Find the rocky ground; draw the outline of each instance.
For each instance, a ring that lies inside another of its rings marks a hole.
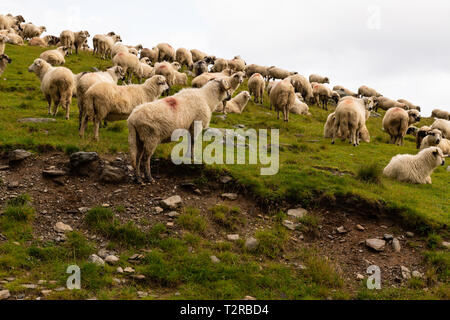
[[[230,234],[210,223],[204,236],[211,241],[244,239],[249,247],[258,245],[253,237],[256,231],[268,228],[273,224],[275,218],[270,212],[266,212],[250,195],[242,192],[230,177],[224,176],[215,181],[200,182],[201,172],[156,161],[153,167],[156,183],[149,185],[137,185],[132,182],[131,169],[126,155],[104,156],[100,159],[97,154],[77,154],[70,157],[61,152],[53,152],[40,155],[34,155],[21,151],[9,154],[4,154],[0,161],[0,206],[4,206],[7,200],[24,193],[31,195],[36,213],[33,228],[35,238],[47,241],[64,242],[66,232],[75,230],[80,232],[97,245],[98,254],[91,257],[92,262],[113,264],[119,252],[109,252],[105,249],[109,241],[93,233],[84,225],[83,217],[90,208],[97,206],[121,209],[119,214],[116,209],[116,217],[124,222],[132,221],[145,230],[158,223],[163,223],[175,233],[182,235],[184,231],[175,221],[184,206],[198,208],[205,217],[211,216],[210,208],[220,203],[239,208],[242,215],[246,217],[247,223]],[[283,225],[290,230],[290,239],[281,262],[302,268],[302,261],[297,261],[292,253],[306,247],[315,247],[328,259],[334,262],[342,272],[349,288],[359,288],[361,280],[368,276],[366,270],[370,265],[380,266],[383,286],[399,286],[412,276],[421,277],[425,271],[422,252],[426,248],[421,238],[403,229],[386,217],[369,217],[362,212],[358,214],[329,209],[305,210],[293,204],[281,208],[288,213]],[[314,216],[315,223],[305,230],[300,222]],[[0,242],[8,239],[0,236]],[[0,296],[7,297],[4,291]],[[7,282],[8,278],[0,280]]]

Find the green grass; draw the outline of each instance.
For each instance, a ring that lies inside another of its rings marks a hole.
[[[245,225],[245,219],[242,215],[239,208],[230,208],[227,206],[219,204],[210,209],[212,214],[212,218],[214,222],[228,230],[233,231],[237,230],[239,226]]]
[[[188,208],[184,208],[183,212],[176,220],[179,225],[185,229],[196,233],[203,234],[206,230],[207,226],[207,222],[204,217],[201,216],[199,210],[191,207],[186,207]]]

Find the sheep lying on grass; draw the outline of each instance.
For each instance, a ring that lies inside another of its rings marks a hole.
[[[99,126],[104,120],[109,121],[117,121],[127,119],[130,114],[136,106],[157,99],[168,87],[166,80],[163,76],[154,76],[141,85],[118,86],[115,84],[103,82],[95,84],[86,92],[85,109],[88,116],[93,119],[94,125],[94,140],[99,141]],[[87,117],[84,117],[80,131],[82,138],[86,125],[85,121]]]
[[[17,45],[21,46],[24,45],[24,41],[22,37],[19,35],[11,32],[6,35],[8,44]]]
[[[431,175],[437,167],[445,165],[445,156],[440,148],[436,147],[431,147],[421,151],[418,155],[411,155],[407,154],[403,155],[398,155],[391,159],[390,163],[384,169],[383,174],[388,177],[395,179],[401,182],[416,184],[432,184]]]
[[[140,165],[142,159],[145,159],[145,179],[149,182],[153,180],[151,175],[150,160],[155,151],[159,143],[170,142],[172,133],[178,129],[190,129],[194,139],[194,123],[198,121],[202,122],[203,130],[209,128],[211,117],[218,104],[226,99],[230,99],[230,85],[226,79],[212,81],[200,89],[185,89],[173,96],[137,107],[131,114],[128,120],[130,153],[132,165],[135,170],[136,182],[141,183]]]
[[[241,114],[244,110],[247,105],[247,104],[251,97],[248,91],[244,91],[240,93],[236,96],[236,97],[225,103],[224,112],[225,114],[232,113]]]
[[[6,68],[7,64],[10,64],[12,62],[12,58],[11,60],[8,55],[4,54],[1,54],[0,57],[0,76],[2,75]]]
[[[65,58],[68,54],[68,47],[63,46],[58,48],[54,50],[48,50],[43,52],[40,56],[40,58],[44,60],[54,66],[64,65],[65,63]]]
[[[300,93],[296,93],[296,98],[294,103],[290,110],[291,113],[299,115],[311,115],[310,111],[309,113],[309,108],[307,104],[303,102],[303,98]]]
[[[27,71],[35,73],[41,82],[41,89],[48,103],[48,113],[51,114],[52,100],[54,104],[53,112],[53,116],[57,115],[59,105],[61,104],[66,111],[66,115],[65,117],[68,121],[70,112],[70,105],[75,87],[74,78],[72,71],[64,67],[53,67],[43,59],[36,59]]]
[[[391,143],[403,146],[404,142],[403,141],[409,126],[417,122],[420,122],[420,113],[416,110],[412,110],[406,111],[401,108],[390,108],[386,113],[382,123],[384,131],[389,134],[391,138]]]

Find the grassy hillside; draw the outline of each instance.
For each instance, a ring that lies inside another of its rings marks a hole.
[[[232,128],[237,124],[242,124],[249,128],[280,128],[281,161],[279,175],[264,177],[260,176],[260,167],[244,165],[220,166],[219,169],[226,169],[244,186],[258,196],[276,202],[283,200],[313,206],[318,204],[339,205],[350,208],[361,199],[366,203],[362,208],[358,206],[358,210],[381,212],[398,216],[402,222],[419,230],[440,230],[446,234],[450,218],[450,202],[448,196],[448,186],[449,174],[446,170],[447,166],[438,168],[432,176],[433,184],[420,186],[406,184],[382,178],[379,183],[368,183],[358,177],[358,172],[373,165],[379,169],[383,168],[394,155],[401,153],[416,153],[413,138],[408,136],[404,148],[387,144],[388,136],[381,130],[381,118],[370,118],[368,126],[372,139],[372,143],[355,148],[344,142],[339,141],[333,147],[329,140],[322,137],[323,128],[328,112],[314,106],[310,110],[313,115],[309,117],[292,115],[289,125],[277,120],[274,112],[269,111],[267,105],[261,106],[250,102],[243,115],[229,115],[225,121],[217,117],[213,117],[212,126]],[[71,120],[65,122],[61,110],[55,123],[37,124],[19,124],[16,119],[27,117],[47,117],[47,107],[39,87],[39,81],[34,74],[28,73],[27,68],[44,49],[40,48],[9,46],[5,50],[14,61],[8,67],[0,82],[0,108],[2,116],[0,122],[0,141],[2,148],[14,148],[19,146],[35,150],[44,150],[49,147],[64,150],[68,152],[76,150],[95,151],[102,153],[113,153],[128,150],[126,125],[124,121],[111,124],[100,131],[101,143],[92,142],[92,125],[89,126],[87,137],[83,140],[79,139],[77,131],[77,116],[76,99],[72,99]],[[104,69],[112,64],[85,53],[67,58],[67,66],[75,73],[89,70],[93,67]],[[166,156],[170,155],[171,145],[158,147],[157,156]],[[431,124],[433,119],[424,119],[420,125]],[[238,92],[247,89],[245,82]]]

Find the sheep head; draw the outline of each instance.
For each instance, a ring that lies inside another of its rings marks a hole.
[[[369,112],[372,111],[377,104],[379,102],[375,102],[375,99],[373,97],[367,98],[368,97],[364,98],[363,99],[364,103],[366,108]]]
[[[32,72],[38,75],[41,73],[42,69],[48,65],[49,67],[49,65],[45,60],[38,58],[40,59],[36,59],[33,63],[28,69],[29,72]]]
[[[442,140],[442,133],[441,131],[437,129],[433,129],[433,130],[427,132],[427,136],[429,136],[430,137],[429,142],[434,145],[439,145]]]
[[[447,156],[449,155],[444,155],[443,152],[440,148],[436,147],[431,147],[433,148],[428,148],[432,151],[432,155],[436,162],[436,166],[440,166],[438,165],[444,166],[445,164],[445,158],[449,157]]]
[[[124,70],[121,66],[117,66],[115,67],[114,68],[114,72],[119,80],[125,81],[126,77],[126,74]]]
[[[419,122],[421,121],[421,117],[419,112],[416,110],[409,110],[407,111],[409,118],[409,124],[413,124],[414,123]]]
[[[10,64],[12,61],[11,57],[10,59],[8,55],[4,54],[3,53],[0,57],[0,61],[6,60],[5,61]]]

